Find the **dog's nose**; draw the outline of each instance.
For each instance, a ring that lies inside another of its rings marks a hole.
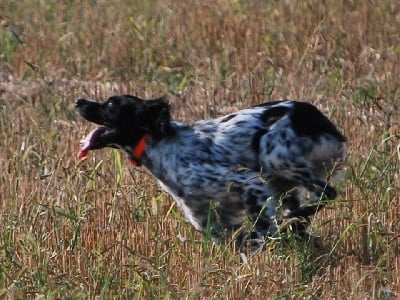
[[[75,106],[78,107],[85,105],[88,101],[85,99],[81,98],[77,100],[76,99]]]

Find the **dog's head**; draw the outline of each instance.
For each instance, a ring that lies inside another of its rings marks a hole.
[[[81,143],[81,149],[78,155],[81,158],[85,157],[89,150],[100,149],[106,147],[119,148],[124,150],[131,156],[134,150],[142,138],[147,135],[157,138],[167,135],[171,133],[170,120],[170,107],[167,100],[162,98],[151,100],[145,100],[129,95],[120,95],[111,97],[105,103],[100,103],[85,99],[78,99],[75,105],[77,113],[87,120],[101,126],[91,132]]]

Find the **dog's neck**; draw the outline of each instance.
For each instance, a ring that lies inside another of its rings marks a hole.
[[[141,159],[145,151],[146,145],[147,140],[150,135],[149,133],[145,133],[139,141],[136,146],[133,150],[132,154],[130,158],[130,163],[135,166],[140,166],[141,164]]]

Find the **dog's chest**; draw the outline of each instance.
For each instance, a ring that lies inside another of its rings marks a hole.
[[[201,219],[194,215],[194,212],[192,208],[186,204],[185,200],[177,194],[177,192],[160,180],[158,180],[158,182],[161,188],[166,192],[171,195],[178,206],[182,211],[188,221],[194,226],[196,230],[201,231],[202,229],[202,224],[201,226],[202,221]]]

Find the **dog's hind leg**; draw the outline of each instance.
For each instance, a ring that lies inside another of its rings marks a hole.
[[[276,178],[294,182],[296,186],[302,186],[306,188],[311,192],[319,199],[335,199],[337,195],[335,188],[328,184],[326,178],[332,173],[329,167],[330,165],[335,166],[331,161],[342,160],[344,155],[344,145],[332,137],[321,137],[317,140],[307,137],[300,137],[294,131],[289,128],[281,128],[283,129],[268,132],[260,139],[259,152],[261,171],[264,177],[269,179]]]
[[[304,160],[299,161],[294,161],[287,163],[291,166],[288,168],[284,168],[284,166],[272,166],[273,169],[280,170],[273,173],[269,172],[263,176],[274,178],[280,178],[287,181],[295,182],[297,186],[302,186],[312,193],[317,198],[323,200],[332,200],[336,198],[337,194],[336,189],[329,185],[326,180],[319,175],[314,169],[311,163]]]

